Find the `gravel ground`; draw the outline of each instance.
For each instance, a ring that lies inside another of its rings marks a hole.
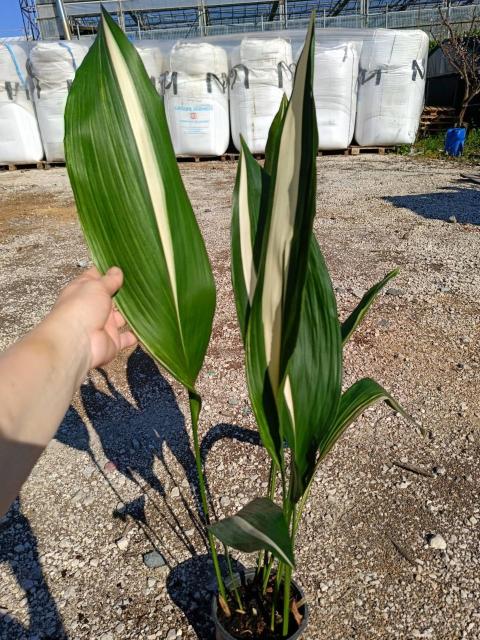
[[[429,430],[426,438],[383,405],[368,411],[344,437],[318,475],[298,540],[296,580],[305,588],[312,611],[305,639],[355,640],[428,638],[449,640],[480,637],[479,433],[480,195],[478,189],[461,181],[457,164],[391,156],[332,157],[319,158],[318,215],[314,226],[332,274],[341,314],[348,313],[369,286],[398,264],[402,271],[346,348],[345,387],[365,374],[376,378]],[[0,639],[99,639],[212,638],[208,597],[215,584],[198,521],[194,467],[185,393],[138,348],[87,378],[53,441],[37,465],[16,504],[0,523]],[[267,469],[249,406],[229,275],[229,209],[235,171],[234,163],[182,164],[182,171],[210,253],[218,289],[218,305],[212,341],[198,385],[206,401],[201,422],[202,446],[217,516],[229,514],[265,489]],[[51,305],[59,288],[80,271],[88,259],[64,169],[0,173],[0,348],[4,348],[38,321]]]

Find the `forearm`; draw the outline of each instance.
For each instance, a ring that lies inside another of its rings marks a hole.
[[[5,511],[16,495],[42,451],[54,435],[71,401],[73,395],[88,371],[89,363],[89,349],[85,338],[75,326],[64,328],[62,318],[52,313],[45,321],[0,356],[0,488],[0,514]]]

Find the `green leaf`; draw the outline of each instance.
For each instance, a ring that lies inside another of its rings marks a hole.
[[[381,281],[369,289],[349,317],[343,322],[341,327],[342,339],[344,346],[353,333],[362,321],[371,306],[381,291],[389,281],[398,275],[400,269],[394,269],[387,274]]]
[[[423,432],[423,428],[418,425],[415,421],[387,391],[373,379],[365,378],[356,382],[342,395],[337,415],[335,420],[328,433],[325,434],[320,445],[320,459],[324,458],[329,451],[348,426],[352,424],[361,413],[370,406],[380,401],[385,401],[391,408],[399,413],[409,421],[413,423]]]
[[[310,240],[315,212],[317,133],[315,108],[312,89],[314,40],[314,23],[311,19],[304,48],[297,66],[292,95],[285,113],[275,156],[271,156],[271,182],[262,247],[262,256],[247,331],[246,347],[247,379],[252,405],[264,444],[275,462],[280,466],[282,438],[277,421],[270,423],[264,419],[264,415],[272,415],[278,394],[283,394],[283,383],[288,362],[296,345],[308,261]]]
[[[271,173],[269,207],[266,218],[262,256],[247,334],[247,377],[252,404],[265,445],[276,462],[282,457],[280,446],[284,437],[292,450],[293,472],[293,499],[298,500],[307,486],[314,469],[319,442],[335,418],[341,392],[342,351],[336,302],[328,272],[312,230],[315,213],[317,137],[316,116],[312,87],[314,48],[314,27],[312,21],[297,68],[292,96],[284,113],[285,103],[280,109],[269,136],[268,169]],[[272,401],[277,405],[278,420],[273,419]]]
[[[287,97],[284,93],[279,108],[270,127],[265,151],[264,170],[270,175],[272,174],[273,166],[278,156],[278,146],[280,141],[280,137],[283,126],[285,116],[289,102]]]
[[[237,174],[233,197],[231,228],[231,262],[232,280],[239,324],[243,340],[245,341],[249,315],[256,285],[261,253],[266,210],[266,201],[268,197],[269,177],[251,154],[242,136],[241,138],[241,150],[237,168]]]
[[[342,373],[342,351],[340,331],[335,296],[327,268],[316,240],[312,235],[306,284],[297,343],[289,362],[283,395],[285,401],[280,412],[280,427],[292,450],[292,480],[293,498],[296,502],[304,492],[315,470],[317,452],[321,442],[335,420],[341,395]]]
[[[268,498],[256,498],[234,515],[210,526],[210,531],[222,542],[228,546],[247,553],[262,550],[268,550],[279,560],[294,568],[294,558],[292,545],[287,524],[284,517],[282,509],[276,505]]]
[[[135,49],[104,10],[101,27],[95,42],[78,71],[69,94],[65,115],[65,145],[67,166],[82,227],[95,264],[102,273],[115,264],[124,271],[124,285],[116,297],[116,304],[148,351],[187,388],[193,391],[209,340],[215,304],[214,282],[204,244],[179,172],[170,138],[162,99],[157,94]]]

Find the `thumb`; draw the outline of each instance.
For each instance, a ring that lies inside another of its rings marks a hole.
[[[122,270],[118,267],[114,266],[109,269],[104,276],[102,276],[101,280],[105,288],[111,297],[121,288],[123,282],[123,274]]]

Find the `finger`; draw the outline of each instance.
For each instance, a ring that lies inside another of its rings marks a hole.
[[[119,344],[113,340],[109,334],[103,331],[97,331],[92,337],[91,341],[92,359],[92,363],[91,365],[93,368],[105,365],[115,358],[119,350]]]
[[[112,296],[119,290],[123,283],[123,273],[120,268],[116,267],[111,267],[101,279],[106,289],[110,296]]]
[[[119,328],[123,327],[126,323],[126,322],[123,316],[118,310],[114,310],[113,314],[115,325],[118,329]]]
[[[137,339],[133,333],[129,331],[127,331],[121,334],[120,335],[120,349],[124,349],[130,347],[131,347],[137,344]]]

